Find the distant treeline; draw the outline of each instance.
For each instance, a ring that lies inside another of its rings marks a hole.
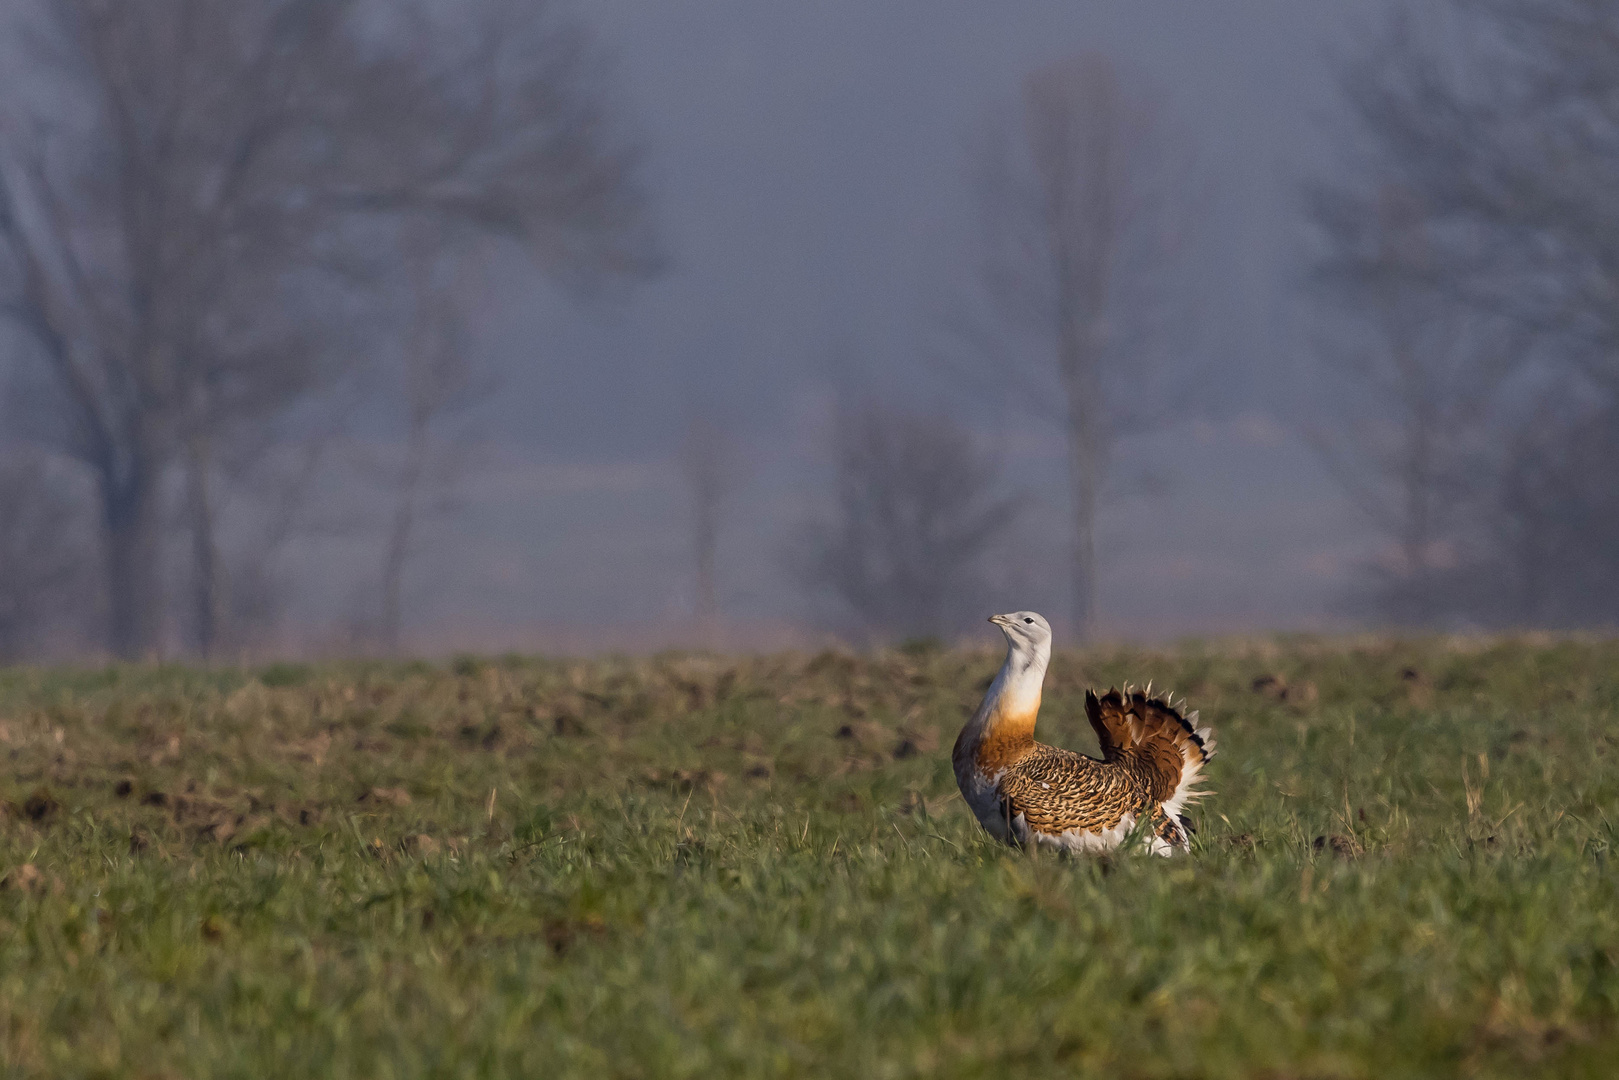
[[[0,424],[0,657],[91,647],[134,658],[180,647],[205,657],[254,647],[277,623],[290,590],[284,551],[300,532],[346,530],[376,551],[372,569],[353,580],[343,647],[397,651],[405,628],[404,580],[425,519],[442,510],[465,470],[468,406],[488,393],[467,333],[498,260],[521,252],[541,278],[576,293],[646,278],[663,265],[637,143],[624,135],[602,57],[580,24],[541,0],[141,0],[18,0],[0,12],[0,358],[7,402]],[[1301,288],[1319,401],[1298,426],[1385,541],[1352,581],[1346,606],[1372,622],[1422,626],[1606,626],[1619,617],[1619,11],[1592,0],[1450,0],[1396,11],[1342,66],[1341,166],[1303,192]],[[986,385],[1064,437],[1066,532],[1070,609],[1055,614],[1082,638],[1096,622],[1097,530],[1119,441],[1163,422],[1196,334],[1206,184],[1192,143],[1149,82],[1105,56],[1083,53],[1033,70],[1015,107],[989,117],[965,170],[979,209],[973,280],[942,320],[940,355],[958,385]],[[1004,599],[1009,538],[1032,493],[1007,482],[1000,458],[962,418],[845,393],[830,428],[831,493],[787,550],[811,618],[857,637],[945,635]],[[678,461],[689,494],[695,625],[710,633],[722,618],[722,538],[749,456],[719,417],[695,416]],[[314,521],[310,505],[338,486],[342,512]]]

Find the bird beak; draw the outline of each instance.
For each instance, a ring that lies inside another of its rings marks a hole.
[[[1008,617],[1003,614],[997,614],[989,617],[988,621],[1004,628],[1008,623]]]

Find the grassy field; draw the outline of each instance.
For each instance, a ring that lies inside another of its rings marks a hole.
[[[1218,731],[1220,751],[1190,857],[1087,859],[1015,852],[984,841],[955,792],[947,752],[999,660],[998,652],[567,661],[516,659],[413,665],[0,672],[0,748],[8,763],[0,813],[0,1066],[7,1075],[449,1077],[979,1076],[1258,1077],[1613,1076],[1619,1059],[1619,642],[1302,642],[1060,655],[1048,680],[1043,739],[1093,749],[1079,706],[1084,686],[1149,679],[1187,695]]]

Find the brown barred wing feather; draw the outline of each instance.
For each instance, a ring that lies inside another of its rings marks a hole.
[[[1116,827],[1125,814],[1132,812],[1138,805],[1129,777],[1120,770],[1080,754],[1036,743],[1030,753],[1005,772],[999,786],[1010,819],[1021,815],[1030,831],[1057,836],[1072,830],[1099,832]]]

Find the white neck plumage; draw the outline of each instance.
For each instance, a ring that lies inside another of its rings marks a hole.
[[[1040,704],[1043,681],[1050,658],[1049,646],[1038,649],[1019,643],[1009,644],[1007,657],[988,690],[982,703],[968,726],[977,733],[983,733],[1003,722],[1032,725]]]

